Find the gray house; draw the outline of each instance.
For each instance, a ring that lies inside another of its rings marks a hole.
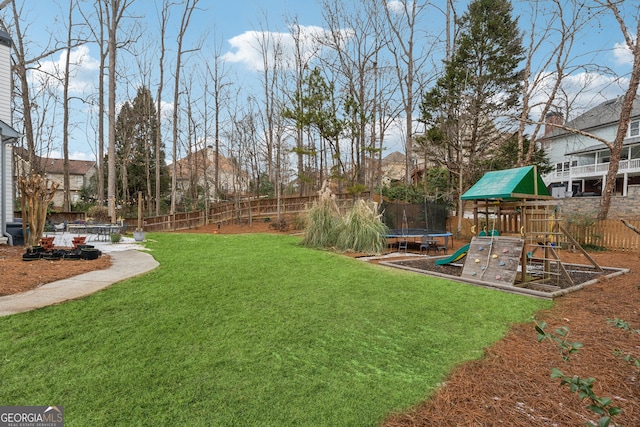
[[[13,236],[7,232],[7,224],[11,224],[14,220],[13,215],[14,210],[13,195],[13,145],[19,136],[18,132],[13,129],[9,124],[11,121],[11,90],[12,86],[11,75],[11,59],[10,54],[12,43],[8,34],[4,31],[0,30],[0,194],[0,243],[5,243],[14,244]]]
[[[548,124],[543,138],[537,140],[548,154],[551,162],[556,168],[550,173],[543,177],[544,182],[550,188],[552,196],[559,198],[581,196],[600,196],[606,182],[610,158],[610,150],[602,143],[592,138],[563,130],[551,125],[551,123],[562,124],[562,117],[557,114],[549,114],[546,119]],[[640,96],[634,102],[629,126],[626,133],[614,193],[621,196],[627,196],[629,189],[640,186]],[[588,132],[608,141],[613,142],[618,129],[622,98],[605,101],[566,124],[566,127]]]

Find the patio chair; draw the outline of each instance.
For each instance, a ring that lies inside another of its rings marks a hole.
[[[437,253],[436,241],[433,240],[427,236],[422,236],[421,238],[420,251],[421,255],[424,249],[428,255],[431,249],[435,250]]]

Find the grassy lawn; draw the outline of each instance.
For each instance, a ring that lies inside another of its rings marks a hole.
[[[302,248],[295,237],[268,235],[148,234],[150,248],[161,266],[149,274],[113,286],[104,291],[81,300],[0,319],[0,405],[64,405],[66,426],[137,425],[357,426],[376,425],[390,412],[413,406],[433,391],[455,364],[482,356],[482,349],[502,337],[511,323],[528,321],[536,310],[550,306],[548,302],[372,265],[332,253]]]

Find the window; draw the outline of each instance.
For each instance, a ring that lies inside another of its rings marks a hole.
[[[563,168],[563,164],[561,163],[557,163],[556,166],[556,172],[562,172]]]
[[[640,136],[640,120],[634,120],[630,122],[629,127],[629,137],[633,137]]]

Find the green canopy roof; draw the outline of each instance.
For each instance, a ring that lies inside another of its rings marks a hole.
[[[533,166],[526,166],[512,169],[488,172],[474,185],[466,192],[462,196],[462,200],[495,199],[502,199],[511,200],[529,198],[549,198],[550,194],[542,179],[537,173],[537,169]]]

